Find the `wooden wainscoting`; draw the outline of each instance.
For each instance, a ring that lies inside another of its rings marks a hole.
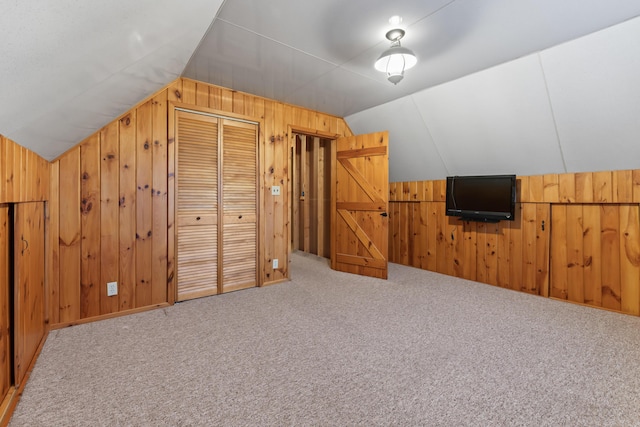
[[[389,239],[390,243],[390,261],[480,282],[539,295],[548,295],[549,213],[548,206],[525,203],[516,205],[515,221],[502,221],[498,223],[484,223],[463,221],[458,218],[446,216],[444,202],[404,202],[392,201],[390,205]]]
[[[539,175],[518,177],[516,220],[495,224],[469,223],[445,216],[445,180],[391,183],[390,261],[517,290],[634,315],[640,315],[640,170],[614,171]]]

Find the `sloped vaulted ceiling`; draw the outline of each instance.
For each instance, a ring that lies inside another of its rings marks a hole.
[[[0,63],[0,132],[47,158],[55,157],[179,75],[345,117],[356,134],[390,129],[390,177],[393,181],[443,178],[447,174],[496,173],[506,172],[524,174],[631,168],[640,132],[633,118],[638,117],[640,60],[638,21],[640,3],[636,0],[409,0],[318,0],[314,1],[262,0],[155,0],[88,2],[69,0],[24,2],[1,0],[2,56]],[[395,13],[403,16],[407,34],[402,43],[416,52],[420,63],[395,87],[371,66],[388,44],[383,35],[391,27],[386,20]]]
[[[56,157],[180,75],[221,5],[222,0],[120,0],[98,1],[68,0],[35,0],[25,1],[0,0],[0,133],[48,159]]]

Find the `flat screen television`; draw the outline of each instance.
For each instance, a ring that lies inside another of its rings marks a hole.
[[[516,175],[490,175],[488,176],[453,176],[447,177],[446,186],[446,216],[459,216],[465,220],[488,222],[497,222],[501,220],[514,220],[516,197]]]

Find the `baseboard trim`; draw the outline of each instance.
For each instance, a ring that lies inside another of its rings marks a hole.
[[[18,387],[12,386],[7,393],[7,394],[0,405],[0,427],[5,427],[8,425],[17,404],[29,379],[33,369],[45,343],[50,329],[45,329],[45,332],[30,364],[21,383]]]
[[[74,321],[64,322],[57,323],[50,326],[50,330],[55,330],[83,324],[91,323],[97,321],[105,320],[138,313],[144,312],[161,308],[165,308],[171,306],[171,304],[165,302],[149,306],[142,307],[108,314],[96,316],[88,318],[80,319]]]

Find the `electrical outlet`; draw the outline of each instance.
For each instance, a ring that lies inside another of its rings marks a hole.
[[[273,269],[277,269],[279,264],[278,259],[273,259],[272,263]]]
[[[108,282],[107,285],[107,296],[114,296],[118,294],[118,286],[117,282]]]
[[[280,186],[272,186],[272,195],[280,196]]]

